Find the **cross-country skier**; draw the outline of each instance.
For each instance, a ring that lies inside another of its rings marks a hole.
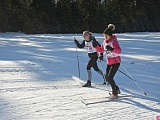
[[[82,43],[81,44],[75,39],[74,41],[78,48],[82,48],[87,47],[88,49],[88,56],[90,59],[87,65],[86,70],[87,68],[88,78],[87,83],[83,85],[83,87],[87,87],[91,86],[91,75],[92,77],[91,72],[91,68],[93,67],[95,71],[97,71],[100,75],[104,76],[102,70],[99,69],[97,65],[98,54],[96,50],[93,46],[93,41],[96,41],[95,37],[93,36],[91,32],[87,31],[84,31],[83,33],[83,37],[84,39]],[[106,84],[105,79],[103,84]],[[98,58],[101,59],[101,56]]]
[[[101,53],[106,53],[106,60],[107,64],[106,73],[106,79],[111,86],[112,90],[112,92],[111,99],[118,98],[118,94],[120,94],[120,92],[119,88],[116,84],[113,78],[114,78],[115,75],[120,65],[121,59],[119,54],[121,53],[121,49],[119,43],[118,43],[116,35],[113,34],[114,29],[115,31],[115,26],[113,24],[109,24],[108,26],[109,27],[105,29],[103,33],[105,39],[102,43],[100,47],[97,43],[98,42],[94,42],[93,45],[95,48],[96,46],[96,50]]]

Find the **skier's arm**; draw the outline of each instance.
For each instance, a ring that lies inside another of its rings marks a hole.
[[[92,42],[94,48],[98,47],[96,46],[101,46],[97,40],[96,42],[95,38]]]
[[[103,43],[100,47],[99,45],[95,47],[96,51],[101,52],[99,53],[103,53],[104,52],[104,48]]]
[[[113,41],[113,48],[114,48],[112,52],[119,54],[121,53],[121,49],[119,44],[117,40]]]
[[[85,40],[82,40],[84,41],[80,44],[76,39],[74,41],[78,48],[83,48],[85,45]]]

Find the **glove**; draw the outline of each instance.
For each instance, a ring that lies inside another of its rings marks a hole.
[[[101,53],[101,57],[100,55],[99,60],[102,60],[103,62],[103,53]]]
[[[75,39],[74,41],[77,46],[79,43],[79,42]]]
[[[100,45],[97,41],[93,40],[92,43],[93,47],[96,48],[97,46],[101,46]]]
[[[109,45],[106,46],[107,51],[111,51],[111,52],[115,49],[113,48]]]

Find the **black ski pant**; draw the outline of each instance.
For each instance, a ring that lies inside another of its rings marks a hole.
[[[97,53],[98,52],[93,52],[95,53],[88,53],[88,56],[90,59],[87,65],[86,69],[88,70],[92,69],[90,68],[93,67],[95,71],[99,71],[99,69],[97,63],[98,58]]]
[[[119,88],[116,84],[113,78],[114,78],[115,75],[120,65],[120,63],[116,63],[118,64],[108,65],[107,64],[106,73],[106,79],[111,86],[112,90],[112,94],[119,94],[116,92],[120,89]]]
[[[97,61],[98,57],[92,57],[94,58],[90,58],[89,63],[88,61],[87,68],[85,69],[90,70],[91,68],[92,67],[93,67],[95,71],[99,71],[98,64],[97,66]]]

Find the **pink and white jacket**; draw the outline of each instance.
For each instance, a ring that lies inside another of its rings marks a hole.
[[[121,51],[120,45],[119,44],[117,40],[117,38],[114,34],[110,40],[104,40],[101,46],[97,46],[96,49],[98,52],[102,53],[106,53],[106,61],[108,65],[112,65],[118,63],[122,62],[121,61],[120,55]],[[111,52],[112,51],[107,51],[106,48],[107,45],[109,45],[115,49]]]

